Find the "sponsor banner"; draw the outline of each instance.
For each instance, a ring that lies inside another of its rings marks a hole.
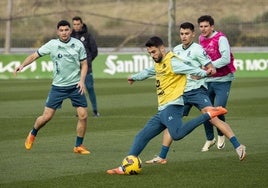
[[[35,62],[25,67],[21,72],[17,74],[16,78],[29,79],[35,79],[52,78],[53,64],[49,56],[45,56],[40,58]],[[4,79],[15,78],[13,74],[15,68],[20,65],[27,56],[28,55],[15,55],[11,54],[13,55],[0,55],[0,79]]]
[[[146,54],[130,54],[118,54],[112,53],[114,54],[101,54],[94,60],[93,65],[93,73],[95,78],[126,78],[130,75],[140,71],[153,65],[152,59]],[[268,53],[235,53],[235,65],[237,69],[236,74],[237,77],[268,77]],[[24,68],[22,72],[17,75],[17,78],[37,78],[52,78],[53,64],[49,56],[45,56],[40,58],[35,62]],[[13,72],[16,66],[17,68],[28,55],[0,55],[0,79],[5,79],[14,78]]]
[[[95,78],[126,78],[131,74],[139,72],[144,69],[153,66],[153,60],[148,55],[144,54],[113,54],[109,55],[100,55],[97,59],[93,61],[93,73]]]
[[[234,58],[235,58],[234,62],[237,70],[236,71],[235,75],[238,77],[268,77],[268,53],[234,53]]]

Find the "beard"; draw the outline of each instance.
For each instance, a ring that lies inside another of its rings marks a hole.
[[[153,58],[156,63],[160,63],[161,62],[163,57],[161,53],[161,56],[160,54],[158,58]]]

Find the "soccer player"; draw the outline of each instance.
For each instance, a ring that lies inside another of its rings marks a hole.
[[[183,63],[181,59],[177,57],[174,53],[166,51],[164,44],[161,38],[156,36],[150,38],[145,45],[148,52],[155,62],[153,66],[129,77],[128,80],[129,84],[133,84],[134,81],[141,81],[153,76],[155,76],[156,82],[156,90],[158,98],[158,112],[148,121],[144,127],[136,136],[133,144],[128,154],[129,155],[139,156],[139,155],[151,139],[159,134],[167,128],[173,140],[180,140],[205,121],[215,117],[218,115],[227,113],[226,109],[222,107],[213,107],[207,108],[206,113],[203,114],[183,124],[182,120],[184,104],[182,96],[186,83],[186,74],[192,74],[196,76],[205,77],[211,74],[212,70],[209,67],[207,71],[191,67]],[[107,174],[124,174],[124,171],[120,165],[118,168],[107,170]]]
[[[23,70],[23,68],[32,63],[40,57],[49,54],[53,62],[53,79],[51,88],[47,98],[43,113],[41,116],[37,117],[32,129],[27,136],[25,143],[25,147],[27,150],[31,149],[38,131],[50,121],[54,115],[57,109],[61,107],[63,100],[69,98],[76,109],[78,115],[77,130],[77,134],[75,146],[73,152],[81,154],[89,154],[90,152],[83,145],[83,140],[86,132],[87,122],[87,103],[85,95],[85,79],[87,72],[87,67],[86,52],[82,43],[77,39],[70,37],[71,31],[70,23],[65,20],[60,20],[57,25],[57,31],[58,39],[53,39],[42,46],[35,52],[27,57],[20,66],[15,68],[14,75]]]
[[[98,53],[98,50],[96,42],[92,35],[88,32],[87,25],[83,22],[81,17],[76,16],[72,18],[73,29],[71,35],[71,37],[73,37],[80,40],[84,45],[87,53],[87,57],[88,69],[87,74],[85,79],[85,83],[88,93],[92,108],[94,117],[98,117],[101,115],[98,111],[97,105],[97,101],[94,86],[94,80],[93,75],[92,64],[93,60],[97,57]]]
[[[216,74],[206,80],[208,87],[208,91],[209,97],[211,101],[214,106],[221,106],[226,107],[228,98],[230,92],[231,84],[234,79],[234,73],[235,71],[233,54],[231,53],[230,46],[228,40],[225,35],[221,32],[215,31],[214,26],[214,19],[209,15],[203,15],[197,19],[199,27],[201,33],[199,37],[199,43],[204,49],[208,55],[212,59],[212,63],[217,70]],[[209,121],[204,124],[206,135],[207,140],[205,143],[204,148],[208,148],[214,144],[215,140],[213,128],[212,124]],[[221,130],[217,129],[218,136],[217,145],[217,149],[223,149],[225,145],[225,138]],[[222,115],[218,118],[225,122],[225,117],[226,116]]]
[[[207,55],[203,48],[198,44],[193,41],[195,36],[194,25],[188,22],[180,24],[180,38],[182,43],[176,46],[173,50],[175,54],[184,59],[186,64],[194,68],[199,69],[200,67],[209,68],[213,68],[211,60]],[[197,79],[188,74],[186,87],[184,91],[183,97],[184,103],[184,116],[187,116],[193,105],[203,113],[205,113],[207,108],[211,107],[212,105],[207,92],[207,85],[204,79]],[[245,146],[241,145],[238,141],[232,130],[228,124],[216,117],[210,120],[210,122],[222,131],[230,140],[238,155],[240,160],[244,159],[246,154],[245,151]],[[163,164],[167,163],[166,157],[170,147],[172,140],[167,130],[164,131],[162,146],[160,154],[151,160],[146,161],[147,164],[151,164],[155,163],[159,164]],[[203,147],[201,151],[208,151],[209,147]]]

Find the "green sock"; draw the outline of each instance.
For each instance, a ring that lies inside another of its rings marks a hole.
[[[38,132],[38,130],[34,128],[33,128],[31,132],[32,135],[36,136]]]
[[[240,146],[240,144],[235,136],[234,136],[230,138],[230,141],[235,149]]]
[[[161,159],[166,159],[167,154],[169,150],[169,147],[162,145],[161,151],[159,155],[159,157],[163,158]]]
[[[83,141],[84,138],[82,137],[77,136],[76,141],[75,147],[82,145]]]

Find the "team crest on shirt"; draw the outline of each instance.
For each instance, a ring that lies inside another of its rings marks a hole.
[[[80,39],[80,41],[85,41],[85,37],[83,35]]]
[[[207,51],[203,51],[204,58],[205,57],[209,58],[208,57],[208,56],[206,52]]]
[[[188,51],[187,56],[188,57],[192,56],[191,55],[191,51]]]
[[[166,64],[163,64],[162,67],[163,69],[166,68]]]
[[[75,44],[73,42],[71,45],[71,48],[75,48]]]

